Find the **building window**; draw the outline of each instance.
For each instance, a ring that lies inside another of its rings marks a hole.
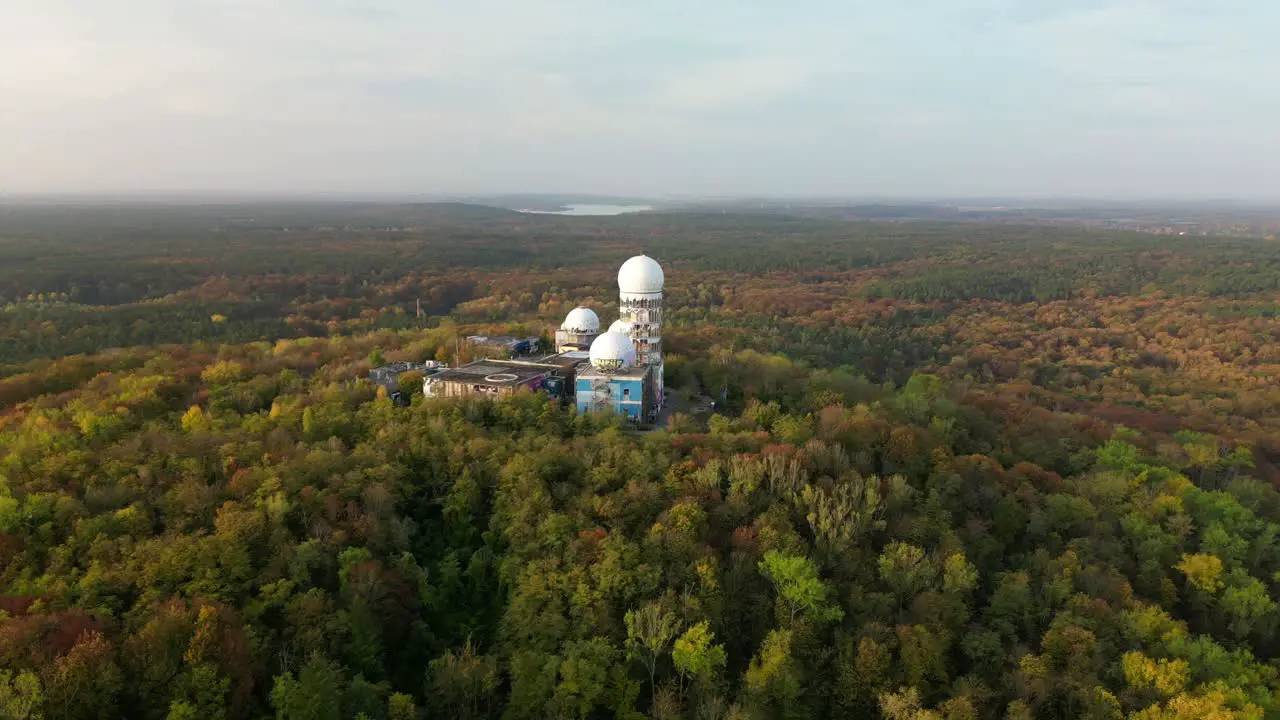
[[[625,387],[622,391],[622,396],[624,400],[630,400],[630,389]]]

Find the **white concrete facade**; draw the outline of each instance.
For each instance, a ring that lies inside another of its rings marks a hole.
[[[619,271],[619,307],[621,319],[630,323],[630,336],[636,350],[637,365],[653,368],[653,406],[658,409],[662,408],[664,383],[662,342],[664,273],[656,261],[644,255],[630,258]]]

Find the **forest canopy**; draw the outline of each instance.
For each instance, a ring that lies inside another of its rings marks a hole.
[[[1280,300],[1280,245],[1246,238],[1186,238],[1039,226],[846,222],[764,215],[649,214],[605,219],[529,216],[470,206],[330,206],[6,208],[0,226],[0,717],[211,719],[750,718],[1259,718],[1280,716]],[[676,399],[714,397],[715,412],[675,413],[665,426],[644,433],[526,392],[506,401],[429,399],[412,389],[405,408],[365,378],[374,361],[468,360],[467,334],[546,334],[578,303],[616,315],[616,266],[640,250],[662,261],[667,277],[666,377]]]

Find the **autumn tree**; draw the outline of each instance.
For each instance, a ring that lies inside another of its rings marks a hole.
[[[635,610],[628,611],[624,617],[627,634],[627,658],[640,661],[648,671],[651,694],[657,694],[656,675],[657,664],[679,632],[679,622],[673,614],[664,610],[658,602],[651,602]]]
[[[788,610],[788,620],[792,622],[802,610],[810,619],[819,622],[838,621],[845,615],[840,606],[829,599],[830,588],[819,578],[815,564],[805,556],[787,554],[779,551],[768,551],[759,565],[760,570],[774,585],[780,599]]]

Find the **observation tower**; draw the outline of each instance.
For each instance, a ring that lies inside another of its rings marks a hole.
[[[630,337],[635,347],[637,366],[651,369],[653,373],[651,387],[653,394],[651,401],[654,408],[660,410],[663,404],[664,370],[662,347],[663,293],[665,278],[662,268],[656,261],[645,255],[638,255],[627,260],[621,267],[618,275],[620,320],[630,324]]]

